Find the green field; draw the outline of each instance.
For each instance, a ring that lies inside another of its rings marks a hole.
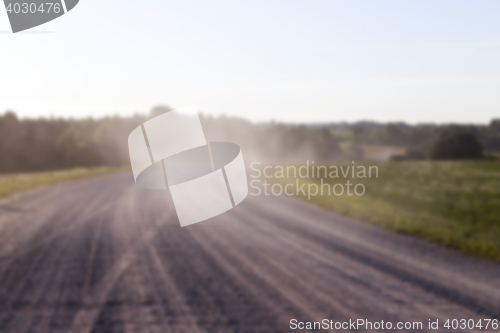
[[[393,162],[365,163],[364,166],[375,165],[379,168],[379,178],[348,178],[326,178],[322,181],[332,184],[339,183],[345,184],[347,179],[353,184],[361,183],[365,185],[366,192],[363,196],[333,195],[319,195],[311,197],[312,202],[339,213],[359,219],[399,233],[413,235],[466,253],[500,261],[500,162],[496,161],[471,162],[467,161],[453,162],[424,162]],[[299,179],[300,184],[319,183],[319,178]],[[296,179],[282,179],[272,179],[282,184],[296,182]]]
[[[116,168],[102,167],[100,168],[81,168],[59,171],[13,174],[0,174],[0,198],[1,198],[23,191],[37,187],[48,185],[71,180],[96,176],[128,170],[128,168]]]

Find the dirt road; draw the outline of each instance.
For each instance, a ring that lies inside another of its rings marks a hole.
[[[35,190],[0,201],[0,332],[190,332],[290,332],[290,320],[306,321],[363,319],[390,322],[423,321],[425,332],[428,319],[486,318],[500,317],[500,265],[459,254],[413,238],[392,234],[363,223],[328,212],[293,198],[281,197],[250,197],[237,208],[207,222],[184,228],[179,227],[173,206],[165,192],[143,190],[136,187],[128,173],[72,182]]]

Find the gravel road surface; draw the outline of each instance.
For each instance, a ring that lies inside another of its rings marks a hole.
[[[173,205],[166,191],[143,190],[135,186],[129,174],[119,174],[66,183],[22,193],[0,201],[0,333],[43,332],[162,332],[289,332],[291,318],[303,322],[330,319],[336,321],[364,319],[374,322],[423,322],[426,332],[428,320],[500,318],[500,265],[460,254],[414,238],[393,234],[361,222],[332,213],[294,198],[284,197],[249,197],[238,207],[209,221],[183,228],[179,226]],[[432,332],[451,332],[441,329]]]

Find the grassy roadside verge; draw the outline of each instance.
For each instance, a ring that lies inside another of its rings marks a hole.
[[[125,167],[116,168],[104,167],[99,168],[79,168],[67,170],[31,173],[11,174],[0,174],[0,199],[19,192],[34,188],[66,181],[97,176],[129,170],[129,168]]]
[[[318,195],[310,197],[311,202],[344,215],[353,217],[399,233],[413,235],[465,253],[500,261],[500,161],[463,162],[390,162],[361,164],[367,167],[375,165],[379,170],[379,178],[355,178],[351,173],[345,178],[323,178],[323,182],[333,185],[337,183],[345,184],[347,179],[353,184],[363,184],[367,190],[363,196],[333,195]],[[297,178],[272,178],[271,183],[296,184]],[[299,179],[299,184],[321,184],[321,178]],[[307,196],[301,198],[308,200]]]

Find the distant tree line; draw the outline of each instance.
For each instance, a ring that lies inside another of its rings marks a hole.
[[[20,119],[11,111],[0,116],[0,173],[26,172],[62,169],[77,167],[118,166],[129,164],[128,145],[128,136],[132,130],[149,119],[170,110],[168,107],[155,107],[148,116],[140,115],[129,117],[109,117],[98,119],[60,119],[56,118],[28,119]],[[208,141],[228,141],[238,143],[243,149],[246,162],[257,161],[265,163],[301,163],[306,159],[327,163],[340,159],[343,153],[339,146],[337,138],[326,128],[314,128],[307,126],[288,125],[275,123],[256,124],[237,118],[202,116],[201,120]]]
[[[408,147],[415,147],[427,143],[431,139],[436,138],[442,133],[447,131],[451,128],[473,134],[479,141],[486,151],[493,151],[500,152],[500,119],[494,119],[487,125],[461,125],[447,124],[443,125],[431,124],[425,124],[411,125],[404,123],[380,123],[364,121],[353,123],[347,123],[331,124],[330,127],[333,132],[338,134],[342,137],[350,139],[359,144],[378,144]]]
[[[318,163],[329,163],[350,160],[361,160],[364,156],[359,144],[376,144],[395,145],[407,147],[406,154],[399,159],[425,159],[481,158],[484,152],[500,152],[500,120],[494,120],[487,126],[455,126],[421,125],[411,126],[403,123],[385,124],[370,122],[304,125],[285,124],[272,122],[264,123],[255,123],[242,119],[222,116],[216,117],[201,115],[201,121],[208,141],[227,141],[239,144],[242,148],[246,162],[257,161],[270,164],[283,163],[302,163],[306,160],[314,161]],[[127,139],[132,130],[149,119],[172,109],[162,106],[153,109],[149,115],[137,115],[129,117],[108,117],[97,119],[62,119],[58,118],[20,119],[12,112],[7,112],[0,116],[0,173],[24,172],[63,169],[76,167],[117,166],[127,165],[129,161]],[[348,141],[346,146],[342,142]]]
[[[29,119],[19,120],[13,112],[6,112],[0,119],[0,172],[5,173],[63,169],[75,167],[106,166],[122,166],[128,153],[127,140],[128,133],[146,118],[141,116],[127,118],[111,117],[97,120],[93,119],[72,120],[62,119]]]
[[[360,122],[352,124],[332,124],[330,127],[334,134],[338,133],[344,140],[350,140],[358,144],[377,144],[406,147],[406,154],[393,157],[393,159],[400,160],[408,159],[413,160],[425,159],[442,160],[465,159],[479,159],[500,153],[500,119],[491,120],[490,125],[439,125],[433,124],[409,125],[405,123],[395,123],[383,124],[372,122]]]
[[[393,160],[422,160],[426,159],[437,160],[458,160],[481,159],[486,157],[484,149],[482,145],[479,141],[475,133],[467,129],[453,126],[441,132],[435,137],[430,139],[422,144],[416,146],[408,147],[404,155],[397,155],[392,157]]]

